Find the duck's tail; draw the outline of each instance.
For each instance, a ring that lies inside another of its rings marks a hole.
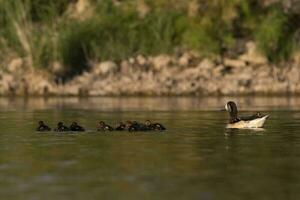
[[[265,116],[260,117],[253,120],[250,120],[248,123],[248,127],[251,128],[262,128],[264,126],[265,122],[267,119],[268,117],[269,119],[269,115],[265,115]]]

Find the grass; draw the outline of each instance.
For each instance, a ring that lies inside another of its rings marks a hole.
[[[274,62],[278,62],[282,61],[287,60],[296,48],[296,44],[294,40],[294,36],[297,30],[297,28],[292,24],[297,21],[292,19],[292,17],[286,15],[279,10],[281,9],[272,9],[265,18],[262,22],[258,28],[257,32],[255,34],[256,40],[261,50],[267,57],[270,61]]]
[[[204,55],[220,54],[234,46],[237,38],[253,39],[257,42],[260,49],[273,63],[288,60],[290,55],[298,48],[294,39],[299,27],[298,16],[294,14],[286,14],[280,5],[275,5],[265,8],[256,0],[214,0],[207,2],[199,1],[201,5],[197,15],[192,17],[188,16],[188,1],[170,1],[162,0],[144,1],[150,8],[149,14],[142,18],[137,11],[135,1],[124,0],[122,6],[115,6],[111,0],[89,0],[92,5],[91,16],[84,20],[73,19],[65,14],[73,0],[16,0],[12,1],[0,0],[0,49],[5,52],[22,57],[29,57],[36,68],[48,69],[55,62],[61,62],[65,68],[64,78],[70,78],[89,68],[91,61],[112,60],[117,61],[140,54],[146,55],[154,55],[162,53],[173,53],[175,49],[188,49],[197,50]],[[5,55],[1,54],[0,59],[4,60]]]

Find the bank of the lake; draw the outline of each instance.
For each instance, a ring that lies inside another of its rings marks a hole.
[[[0,95],[16,95],[23,96],[30,95],[45,96],[49,95],[58,96],[111,96],[134,95],[156,96],[167,95],[235,95],[261,94],[265,95],[296,94],[300,94],[300,55],[296,53],[290,61],[280,64],[271,64],[265,57],[258,53],[255,43],[247,42],[245,53],[231,57],[216,57],[212,58],[204,57],[194,52],[187,52],[176,55],[162,55],[145,57],[140,55],[118,62],[109,61],[94,63],[90,70],[86,71],[70,80],[64,82],[56,77],[64,67],[58,66],[51,71],[37,70],[30,67],[25,59],[15,59],[2,71],[0,79]]]

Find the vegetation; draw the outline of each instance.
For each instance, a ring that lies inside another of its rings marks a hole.
[[[12,1],[0,0],[0,48],[2,53],[0,59],[4,60],[9,54],[30,58],[35,67],[46,68],[57,62],[62,63],[66,68],[64,76],[71,77],[81,72],[89,67],[91,61],[105,60],[110,59],[119,60],[139,54],[148,55],[153,55],[161,53],[171,53],[177,49],[190,49],[197,50],[205,55],[211,55],[222,54],[235,46],[236,39],[255,40],[263,53],[268,57],[271,62],[286,61],[297,48],[296,36],[299,31],[298,14],[285,12],[281,4],[262,5],[259,0],[213,0],[209,1],[197,0],[186,1],[182,0],[123,0],[120,5],[112,0],[87,0],[90,5],[85,13],[76,14],[74,6],[77,0],[16,0]]]

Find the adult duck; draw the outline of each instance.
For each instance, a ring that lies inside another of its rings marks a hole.
[[[238,129],[249,128],[261,128],[264,126],[266,119],[270,116],[268,115],[261,115],[259,112],[251,116],[243,117],[238,116],[238,110],[235,102],[231,101],[229,101],[225,106],[225,111],[226,109],[229,113],[229,122],[227,126],[227,128],[234,128]]]

